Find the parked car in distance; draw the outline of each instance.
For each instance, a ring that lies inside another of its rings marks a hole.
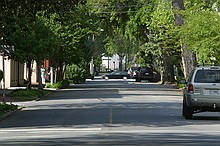
[[[138,83],[139,82],[142,80],[147,80],[151,82],[155,82],[160,80],[160,76],[159,73],[158,73],[151,68],[142,67],[138,67],[137,72],[136,70],[136,75],[134,77]]]
[[[209,111],[210,112],[219,112],[220,110],[220,66],[198,66],[192,71],[190,76],[189,77],[188,81],[184,80],[180,81],[186,84],[186,85],[183,91],[183,97],[182,116],[186,119],[192,119],[194,114],[196,113]]]
[[[115,71],[109,74],[104,75],[102,78],[105,79],[126,79],[130,78],[130,75],[125,71]]]

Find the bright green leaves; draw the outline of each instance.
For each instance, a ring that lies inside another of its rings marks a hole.
[[[152,13],[151,18],[151,22],[150,27],[153,29],[158,29],[158,31],[166,29],[166,30],[170,30],[170,28],[172,28],[174,26],[175,22],[174,14],[172,10],[171,4],[166,2],[167,1],[162,0],[158,5],[155,11]]]
[[[169,29],[169,27],[173,26],[175,21],[173,12],[172,13],[172,9],[170,3],[168,3],[163,0],[163,1],[160,2],[157,7],[155,11],[153,12],[152,17],[152,21],[151,26],[159,28],[163,28],[162,27],[166,29]]]
[[[161,52],[166,52],[172,56],[172,55],[179,46],[178,43],[177,45],[178,40],[175,22],[173,10],[172,12],[172,6],[168,3],[165,1],[161,1],[158,5],[154,12],[152,13],[151,22],[149,26],[150,33],[149,36],[149,40],[150,40],[147,46],[151,48],[153,54],[159,56],[163,53]]]
[[[220,24],[220,17],[216,12],[208,10],[201,10],[199,11],[189,11],[191,12],[186,11],[185,16],[185,25],[183,25],[180,29],[180,34],[182,42],[186,43],[188,48],[188,49],[192,50],[197,53],[198,62],[200,63],[204,62],[205,63],[211,63],[210,57],[216,57],[217,60],[219,60],[220,52],[220,32],[219,28]]]

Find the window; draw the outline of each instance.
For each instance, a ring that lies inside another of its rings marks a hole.
[[[201,83],[220,83],[220,70],[216,70],[202,69],[203,70],[198,70],[196,73],[194,82]]]

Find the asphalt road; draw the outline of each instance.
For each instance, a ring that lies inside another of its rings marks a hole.
[[[152,83],[144,82],[138,83],[131,80],[110,80],[97,79],[86,82],[86,84],[74,85],[69,89],[58,90],[52,93],[46,98],[39,101],[25,102],[16,103],[26,107],[5,120],[0,122],[0,145],[7,146],[33,146],[88,145],[144,145],[148,146],[159,145],[165,146],[176,145],[204,146],[219,145],[220,139],[220,113],[204,113],[196,114],[193,120],[186,120],[181,116],[182,100],[182,93],[171,86],[160,85],[156,83]]]

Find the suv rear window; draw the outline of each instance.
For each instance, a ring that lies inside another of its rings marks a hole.
[[[199,83],[220,83],[220,70],[216,70],[204,69],[200,69],[202,70],[198,70],[196,73],[194,82]]]

